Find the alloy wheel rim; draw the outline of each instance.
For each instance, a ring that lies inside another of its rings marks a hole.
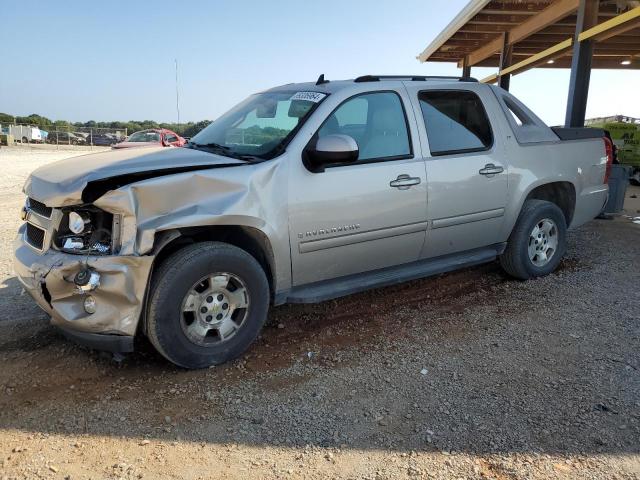
[[[202,346],[209,346],[226,342],[236,335],[242,326],[247,316],[249,307],[249,294],[245,285],[239,277],[233,274],[224,272],[210,274],[202,278],[191,287],[184,296],[181,306],[181,326],[184,333],[192,343]]]
[[[546,218],[538,221],[529,235],[528,253],[530,261],[537,267],[543,267],[550,262],[557,250],[558,246],[558,230],[557,226],[553,220]]]

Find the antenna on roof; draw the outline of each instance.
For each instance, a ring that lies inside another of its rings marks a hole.
[[[325,80],[324,74],[321,74],[318,78],[316,84],[316,85],[320,85],[325,84],[330,82],[329,80]]]
[[[175,63],[175,75],[176,95],[176,99],[177,121],[178,126],[180,123],[180,117],[179,100],[178,79],[178,64],[177,59],[178,58],[174,59]]]

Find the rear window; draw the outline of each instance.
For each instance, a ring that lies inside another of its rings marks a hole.
[[[419,99],[428,138],[431,154],[434,156],[487,150],[493,145],[493,137],[490,124],[481,101],[475,93],[469,91],[451,90],[453,91],[434,90],[419,92]]]
[[[129,142],[160,142],[160,135],[158,132],[150,131],[140,131],[132,134],[127,140]]]

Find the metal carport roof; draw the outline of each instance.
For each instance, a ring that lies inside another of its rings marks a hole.
[[[586,92],[591,68],[623,69],[640,69],[640,0],[471,0],[440,34],[416,57],[422,62],[456,62],[466,77],[473,66],[496,67],[496,73],[481,80],[490,83],[499,82],[502,87],[508,89],[510,76],[535,67],[554,68],[573,68],[569,106],[573,110],[572,100],[578,101],[579,107],[575,121],[569,121],[569,107],[567,114],[567,124],[580,123],[582,104],[586,105]]]

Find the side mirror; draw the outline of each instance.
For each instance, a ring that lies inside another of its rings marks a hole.
[[[324,171],[325,166],[331,164],[350,164],[356,162],[359,156],[359,148],[357,142],[351,136],[340,134],[331,134],[318,139],[315,145],[307,150],[308,167],[315,172],[320,172]]]

